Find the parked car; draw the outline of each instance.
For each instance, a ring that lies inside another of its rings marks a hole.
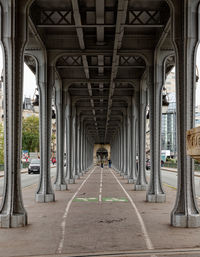
[[[149,170],[150,168],[150,162],[149,158],[146,162],[146,169]]]
[[[28,170],[28,174],[40,173],[40,159],[32,159],[29,165]]]

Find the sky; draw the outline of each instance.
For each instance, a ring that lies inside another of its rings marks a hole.
[[[23,95],[23,99],[26,95],[26,97],[31,97],[32,99],[36,88],[36,81],[35,76],[31,70],[30,70],[26,64],[24,64],[24,82]],[[0,73],[1,75],[1,71],[3,67],[3,63],[1,47],[0,48]]]
[[[35,76],[32,72],[25,63],[24,65],[24,84],[23,95],[23,99],[26,95],[26,97],[30,97],[33,98],[36,87],[36,81]],[[199,80],[197,84],[196,91],[196,105],[200,105],[200,77]],[[197,53],[197,65],[199,72],[199,77],[200,75],[200,45],[199,45]],[[2,51],[0,46],[0,74],[3,67],[2,52]]]

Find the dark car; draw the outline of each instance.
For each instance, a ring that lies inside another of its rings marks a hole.
[[[32,159],[29,165],[28,170],[28,174],[36,173],[40,173],[40,159]]]
[[[147,160],[146,163],[146,169],[149,170],[150,168],[150,160]]]

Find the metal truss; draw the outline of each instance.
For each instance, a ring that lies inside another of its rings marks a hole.
[[[61,10],[63,11],[56,10],[58,11],[41,10],[40,17],[40,25],[71,25],[73,24],[72,13],[70,10]]]
[[[119,62],[120,65],[125,66],[142,66],[144,69],[145,65],[145,61],[143,60],[144,59],[138,56],[121,56]]]
[[[58,66],[81,66],[83,65],[82,58],[81,56],[63,56],[59,58],[56,64]]]
[[[128,13],[127,19],[127,23],[131,25],[162,25],[161,22],[161,17],[160,10],[146,11],[148,10],[129,10]]]

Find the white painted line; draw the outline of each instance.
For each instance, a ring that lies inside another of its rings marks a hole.
[[[78,189],[75,193],[70,200],[67,205],[62,219],[61,228],[62,234],[59,244],[57,251],[58,254],[62,253],[63,245],[64,243],[65,233],[66,219],[69,212],[70,207],[74,199],[81,189],[86,182],[94,171],[95,171],[95,167],[82,183]]]
[[[111,172],[122,189],[130,201],[131,204],[135,211],[141,226],[142,231],[145,241],[146,245],[148,250],[153,250],[154,248],[151,240],[149,236],[145,225],[143,219],[138,210],[130,195],[127,192],[118,179],[111,169],[110,170]]]
[[[102,188],[103,184],[102,186],[103,180],[103,168],[101,168],[101,172],[100,183],[99,198],[99,202],[102,202]]]

